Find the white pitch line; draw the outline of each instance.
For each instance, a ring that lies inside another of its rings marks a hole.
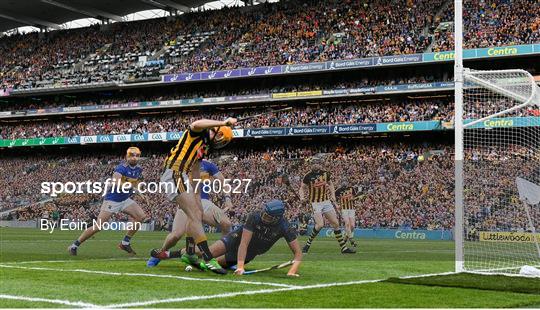
[[[321,288],[339,286],[343,286],[360,284],[379,283],[388,279],[376,279],[372,280],[361,280],[344,282],[340,282],[320,284],[301,286],[283,288],[273,289],[251,290],[252,291],[234,292],[210,295],[192,296],[157,300],[153,300],[141,302],[118,304],[111,304],[104,307],[108,308],[140,307],[142,307],[157,304],[166,303],[190,301],[232,297],[244,295],[248,295],[267,294],[279,292],[292,291]],[[438,273],[416,275],[400,277],[397,278],[404,279],[427,277],[434,276],[455,274],[455,272],[444,272]]]
[[[72,301],[55,299],[51,299],[32,297],[12,295],[0,294],[0,299],[20,300],[25,301],[38,302],[42,302],[72,306],[87,308],[101,308],[100,306],[92,304],[79,301],[74,302]]]
[[[384,281],[384,279],[379,279],[375,280],[366,280],[337,283],[320,284],[314,285],[290,287],[274,289],[268,289],[256,290],[237,292],[217,294],[211,295],[191,296],[147,301],[121,304],[112,304],[103,307],[107,308],[141,307],[157,304],[166,303],[190,301],[206,300],[208,299],[225,298],[246,295],[266,294],[278,292],[301,290],[326,287],[359,284],[374,283]]]
[[[135,273],[113,272],[95,270],[79,269],[65,269],[59,268],[37,267],[28,267],[24,266],[10,265],[0,264],[0,268],[10,268],[17,269],[34,270],[49,271],[70,272],[74,272],[95,274],[117,276],[149,277],[162,278],[167,278],[191,281],[215,282],[258,285],[291,288],[297,286],[278,283],[253,281],[237,280],[218,279],[210,278],[201,278],[180,276],[165,274],[157,274]]]

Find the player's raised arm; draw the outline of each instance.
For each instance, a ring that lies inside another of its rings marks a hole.
[[[242,235],[240,244],[238,248],[237,259],[237,269],[235,270],[235,274],[238,275],[242,275],[244,272],[245,259],[247,254],[247,251],[248,247],[253,235],[253,232],[244,228],[242,232]]]
[[[237,123],[237,119],[235,118],[228,118],[224,121],[220,121],[207,119],[201,119],[194,122],[190,125],[190,129],[195,132],[200,132],[206,129],[215,127],[226,126],[233,126]]]

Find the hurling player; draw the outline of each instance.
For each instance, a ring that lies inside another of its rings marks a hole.
[[[249,213],[245,224],[235,229],[210,246],[210,250],[217,259],[221,266],[228,267],[236,266],[235,274],[240,275],[244,273],[244,266],[256,257],[265,253],[280,239],[284,238],[288,244],[294,256],[294,262],[288,272],[288,276],[298,276],[298,269],[301,263],[302,257],[302,252],[297,237],[297,232],[284,217],[285,210],[284,203],[279,200],[271,200],[265,204],[261,210]],[[195,249],[189,247],[181,251],[195,251]],[[179,256],[178,252],[170,255]]]
[[[187,232],[201,252],[204,261],[200,266],[219,274],[226,274],[226,270],[221,267],[210,251],[202,223],[203,217],[203,211],[201,199],[198,193],[195,193],[190,176],[194,179],[201,179],[200,162],[209,150],[223,148],[231,141],[233,136],[231,127],[238,121],[234,118],[229,118],[224,121],[220,121],[205,119],[195,121],[184,131],[176,146],[171,149],[164,163],[164,170],[160,180],[163,183],[168,184],[165,191],[168,199],[179,206],[173,222],[173,232],[167,236],[162,248],[164,250],[168,249],[175,245],[181,235],[178,231],[184,229],[180,209],[186,214],[188,219]],[[194,255],[189,257],[193,265],[199,265],[198,258]]]
[[[306,174],[303,179],[299,195],[301,200],[305,200],[305,193],[307,192],[308,198],[313,210],[313,216],[315,223],[313,230],[303,249],[303,253],[307,253],[313,241],[324,225],[324,217],[330,223],[334,230],[334,234],[339,244],[342,253],[346,254],[351,253],[355,253],[355,250],[346,246],[346,241],[343,237],[339,224],[338,216],[335,209],[339,206],[336,200],[334,186],[329,172],[322,169],[322,159],[318,158],[311,159],[312,167],[311,171]]]
[[[96,220],[99,223],[107,223],[114,213],[122,212],[130,216],[135,222],[142,222],[146,220],[146,215],[142,208],[130,197],[135,193],[134,189],[142,179],[142,168],[137,164],[140,158],[141,152],[138,147],[129,147],[126,153],[126,160],[118,165],[115,169],[112,178],[112,189],[108,189],[102,204],[100,212]],[[68,248],[70,255],[77,255],[78,247],[84,242],[95,234],[100,231],[99,225],[94,225],[84,231]],[[118,248],[132,255],[136,254],[131,245],[131,239],[138,229],[138,225],[132,225],[133,229],[128,231],[121,242],[118,244]],[[129,182],[130,185],[128,190],[124,191],[122,185]]]
[[[226,209],[221,209],[212,202],[209,191],[205,190],[202,182],[200,182],[198,191],[202,200],[203,214],[203,223],[215,227],[219,227],[224,236],[231,230],[231,222],[225,211],[232,208],[231,198],[230,193],[223,191],[224,205]],[[213,179],[220,180],[221,184],[224,184],[225,179],[218,166],[211,162],[203,159],[200,163],[201,175],[201,180],[209,180]],[[180,209],[175,216],[179,217],[177,221],[178,226],[170,233],[175,235],[170,237],[178,241],[183,236],[186,231],[188,219],[186,214]],[[163,248],[161,249],[154,249],[150,252],[152,257],[146,262],[148,267],[156,267],[162,259],[175,258],[170,256],[169,248]],[[194,241],[192,237],[186,237],[187,247],[194,246]],[[189,258],[186,253],[182,258],[183,261],[189,264]],[[169,242],[163,246],[171,246]]]

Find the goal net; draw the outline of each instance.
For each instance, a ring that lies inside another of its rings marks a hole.
[[[457,116],[455,122],[462,121],[462,156],[461,175],[457,173],[455,178],[461,178],[461,182],[455,182],[462,187],[461,204],[456,203],[456,208],[462,205],[462,220],[456,220],[456,229],[462,229],[461,240],[456,240],[456,246],[461,247],[462,271],[509,273],[520,273],[521,268],[540,267],[540,113],[540,91],[532,76],[524,70],[477,71],[467,69],[463,70],[463,116],[461,121]]]

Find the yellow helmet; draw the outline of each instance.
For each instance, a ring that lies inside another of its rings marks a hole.
[[[233,137],[233,133],[231,128],[227,126],[221,126],[216,129],[214,129],[215,133],[211,143],[212,148],[217,149],[223,148],[224,147],[230,143]]]
[[[126,152],[126,156],[128,156],[132,154],[135,155],[141,155],[141,152],[139,148],[137,147],[129,147]]]

